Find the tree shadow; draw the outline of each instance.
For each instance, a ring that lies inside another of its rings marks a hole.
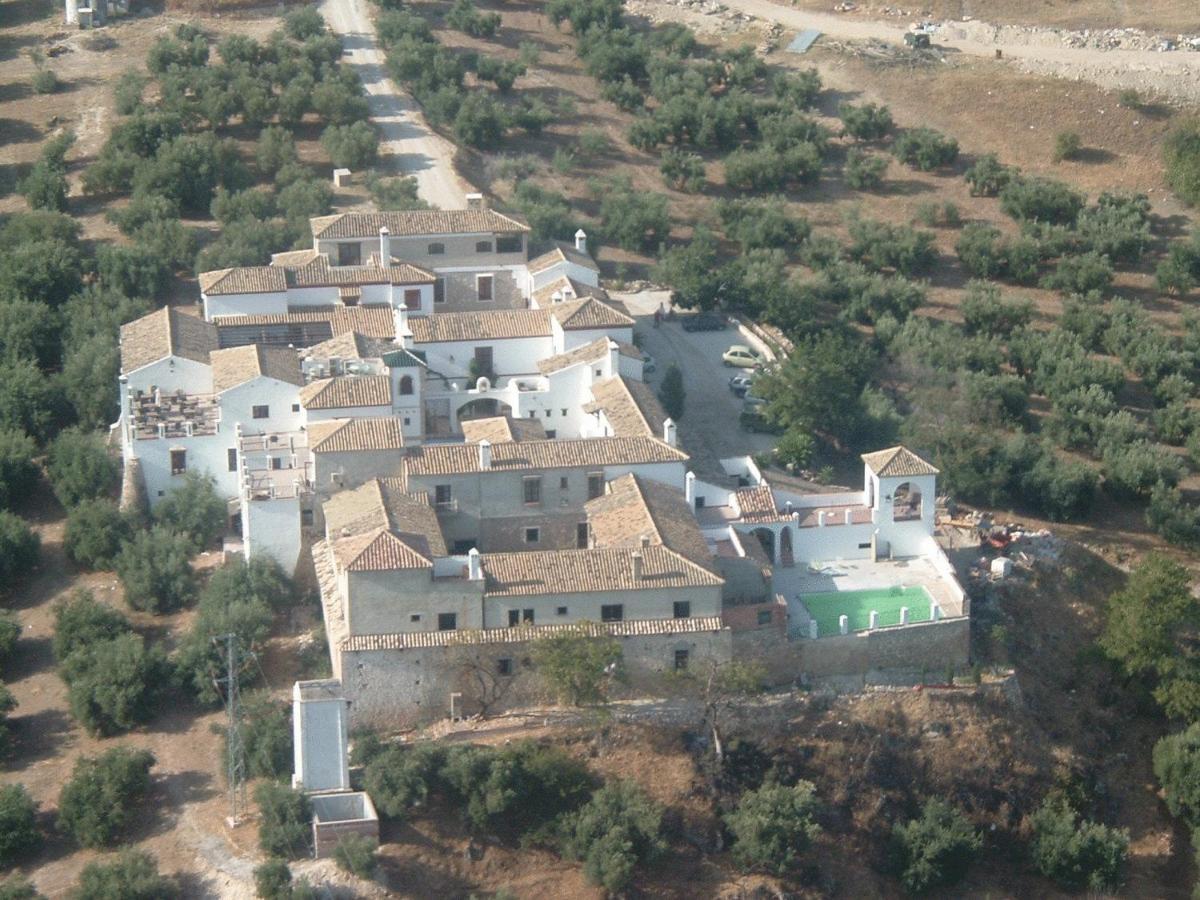
[[[1102,148],[1090,147],[1083,147],[1077,151],[1072,157],[1073,161],[1083,164],[1100,164],[1114,161],[1118,158],[1116,154]]]
[[[0,39],[0,61],[16,58],[25,48],[36,45],[41,42],[39,36],[35,34],[16,35],[12,34],[1,34]],[[4,4],[0,9],[7,9],[9,4]]]
[[[928,193],[935,192],[936,188],[926,182],[914,179],[885,179],[880,192],[898,196],[913,196]]]
[[[0,27],[11,27],[25,24],[46,18],[56,12],[56,4],[51,0],[8,0],[3,5],[3,13],[0,17]]]
[[[0,135],[3,135],[5,145],[37,142],[42,139],[43,130],[26,121],[8,118],[0,118]],[[4,86],[0,86],[1,92]],[[0,102],[4,102],[2,97]]]
[[[52,668],[54,663],[50,637],[22,637],[18,640],[15,650],[4,666],[3,673],[3,680],[11,684]]]
[[[21,768],[29,764],[51,758],[62,752],[74,730],[75,723],[65,711],[51,708],[25,716],[15,715],[8,719],[14,738],[14,751],[10,760],[13,768]]]

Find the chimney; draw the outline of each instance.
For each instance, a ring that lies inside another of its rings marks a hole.
[[[695,487],[696,477],[694,473],[689,471],[685,476],[685,500],[690,508],[695,508]]]
[[[483,469],[490,469],[492,460],[491,453],[491,443],[485,439],[480,441],[479,446],[479,451],[480,467]]]
[[[663,427],[663,441],[672,447],[677,447],[677,428],[672,418],[669,417],[665,419]]]
[[[640,544],[643,549],[649,548],[651,545],[651,540],[649,534],[642,534],[640,537]]]
[[[404,344],[403,339],[413,336],[407,323],[408,313],[407,307],[403,300],[393,310],[393,317],[395,334],[394,338],[396,342],[402,345]]]
[[[609,351],[610,377],[616,377],[619,373],[620,364],[619,360],[620,352],[618,344],[614,341],[610,339],[608,345]]]
[[[640,582],[643,577],[643,555],[636,551],[631,554],[632,574],[634,582]]]
[[[563,303],[564,298],[563,294],[561,290],[556,290],[552,295],[551,300],[553,304]]]
[[[466,204],[468,209],[486,209],[487,205],[482,193],[469,193],[465,195]]]
[[[477,548],[473,547],[468,551],[468,577],[470,581],[479,581],[483,580],[481,560],[480,554]]]
[[[582,253],[587,253],[587,236],[584,230],[581,228],[574,234],[575,242],[575,246],[578,251]]]
[[[389,267],[392,259],[389,230],[386,226],[382,226],[379,230],[379,248],[380,266],[384,268]]]

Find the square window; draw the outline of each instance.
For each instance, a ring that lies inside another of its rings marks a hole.
[[[452,502],[452,486],[447,484],[435,485],[435,505],[442,506],[449,506]]]
[[[492,241],[478,241],[475,245],[475,251],[478,253],[491,253],[493,249]]]
[[[547,409],[543,411],[546,418],[552,417],[552,410],[548,409]]]
[[[541,487],[542,481],[540,476],[528,476],[523,479],[523,501],[525,505],[537,505],[541,503]]]
[[[681,619],[690,618],[690,601],[675,601],[673,604],[673,616],[677,619]]]
[[[520,610],[516,609],[510,609],[508,612],[508,623],[509,627],[514,627],[520,624]]]
[[[497,660],[497,674],[501,676],[512,676],[514,669],[513,660],[510,658],[502,658]]]
[[[238,469],[238,452],[236,448],[229,448],[227,451],[227,466],[229,472],[236,472]]]
[[[566,476],[560,476],[560,490],[568,490],[569,486],[569,478]]]
[[[546,439],[552,439],[556,438],[557,433],[555,429],[545,429],[545,435]]]
[[[614,622],[623,620],[623,604],[607,604],[601,606],[601,622]]]
[[[577,523],[577,549],[587,549],[590,542],[589,540],[590,536],[589,525],[587,522]]]
[[[501,253],[516,253],[521,251],[522,247],[522,240],[519,236],[515,237],[511,236],[506,236],[502,237],[497,237],[496,244],[496,252]]]
[[[760,610],[757,614],[757,624],[760,626],[766,626],[771,624],[772,620],[771,610]]]
[[[361,245],[358,243],[342,243],[338,245],[338,266],[356,266],[361,264]]]
[[[536,527],[525,528],[525,543],[530,544],[536,544],[540,542],[540,529]]]
[[[273,470],[281,470],[284,468],[283,463],[284,461],[282,457],[270,457],[270,468]]]
[[[603,473],[588,473],[588,499],[594,499],[603,495],[604,491],[604,477]]]
[[[427,252],[428,255],[445,255],[445,247],[444,243],[438,242],[433,242],[428,245]]]
[[[438,631],[457,630],[457,617],[456,613],[438,613]]]
[[[314,523],[314,511],[310,509],[301,510],[301,524],[305,527],[311,527]]]
[[[269,405],[254,405],[252,408],[252,417],[255,419],[264,419],[269,418]]]
[[[410,614],[410,622],[416,623],[421,621],[421,614],[417,613]]]
[[[178,475],[186,472],[187,466],[187,451],[183,449],[170,450],[170,467],[172,475]]]
[[[411,421],[410,417],[404,417],[403,422],[404,426],[410,426],[411,422]]]
[[[564,616],[568,615],[568,607],[564,606],[559,606],[556,610],[556,615],[560,616]]]
[[[300,412],[300,404],[298,403],[294,403],[296,404],[292,404],[292,413],[296,413]]]
[[[562,408],[561,411],[561,416],[566,417],[568,413],[568,411],[566,408]]]
[[[412,310],[420,308],[420,289],[405,289],[403,296],[404,303],[407,309]]]
[[[494,280],[492,275],[481,275],[476,277],[477,291],[477,296],[479,301],[489,301],[493,300],[493,282]]]
[[[444,303],[446,299],[445,284],[445,278],[437,278],[434,283],[434,303],[437,304]]]
[[[535,620],[535,610],[532,608],[527,608],[522,610],[522,620],[524,623],[533,624]]]
[[[686,671],[688,667],[689,657],[689,651],[684,649],[674,651],[674,667],[675,671]]]

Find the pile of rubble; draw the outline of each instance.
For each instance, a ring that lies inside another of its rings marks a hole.
[[[755,16],[730,9],[718,0],[629,0],[626,6],[631,13],[643,16],[654,24],[676,21],[683,21],[691,25],[697,32],[724,33],[735,31],[756,20]],[[663,10],[663,5],[677,8],[684,13],[682,17]]]
[[[1088,29],[1078,30],[1033,26],[995,25],[966,18],[960,21],[945,21],[936,25],[936,33],[950,38],[1002,44],[1053,47],[1057,46],[1075,49],[1146,51],[1170,51],[1178,49],[1200,50],[1200,36],[1194,35],[1163,36],[1135,28]]]

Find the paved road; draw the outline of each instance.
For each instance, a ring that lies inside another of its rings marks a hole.
[[[416,177],[421,198],[432,205],[445,209],[456,209],[465,207],[465,194],[473,189],[455,172],[452,162],[455,150],[453,144],[431,130],[415,102],[387,77],[384,54],[377,42],[373,24],[365,0],[323,0],[318,7],[332,30],[342,38],[346,62],[358,73],[366,89],[373,119],[381,131],[380,156],[385,164],[389,162],[396,171]]]
[[[993,58],[998,48],[1006,59],[1015,60],[1027,68],[1041,72],[1090,81],[1109,87],[1119,84],[1137,87],[1149,79],[1165,93],[1194,103],[1200,96],[1200,53],[1180,51],[1107,50],[1071,47],[1039,42],[1019,43],[1002,39],[984,40],[975,28],[948,23],[932,37],[935,46],[971,55]],[[908,25],[837,14],[803,10],[766,0],[721,0],[729,8],[796,30],[814,28],[832,37],[855,40],[876,39],[901,45]]]
[[[645,379],[657,390],[666,367],[672,362],[678,363],[683,373],[686,393],[685,414],[679,425],[679,435],[684,447],[693,458],[697,476],[711,480],[720,474],[719,459],[758,453],[771,449],[777,439],[773,436],[746,432],[737,424],[743,403],[728,390],[728,379],[740,370],[724,367],[720,356],[730,344],[747,343],[734,328],[713,332],[684,332],[678,322],[665,322],[657,329],[653,327],[653,312],[666,297],[668,292],[645,292],[640,294],[617,294],[637,320],[636,330],[641,336],[643,350],[654,357],[658,370]]]

